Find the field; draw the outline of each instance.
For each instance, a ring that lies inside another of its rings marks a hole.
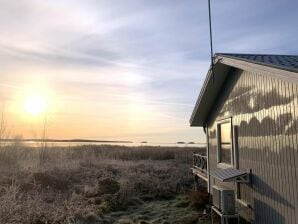
[[[205,191],[193,191],[193,177],[190,170],[192,163],[192,155],[194,151],[199,152],[204,150],[199,148],[163,147],[135,147],[113,146],[104,145],[100,146],[89,145],[72,147],[54,147],[48,148],[43,146],[35,148],[26,147],[18,143],[0,148],[0,167],[1,171],[0,184],[0,223],[31,223],[35,224],[56,223],[98,224],[105,223],[137,223],[141,224],[152,223],[179,223],[183,224],[198,223],[208,223],[208,217],[202,213],[208,198]]]

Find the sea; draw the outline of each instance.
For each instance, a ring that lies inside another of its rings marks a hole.
[[[134,147],[141,146],[145,146],[174,147],[205,147],[207,143],[185,143],[181,142],[177,143],[171,143],[151,142],[101,142],[63,142],[59,141],[55,142],[56,141],[52,141],[50,142],[46,142],[47,147],[68,147],[72,146],[91,145],[108,145],[127,146]],[[40,146],[45,143],[34,141],[25,141],[21,143],[26,146],[33,147],[40,147]]]

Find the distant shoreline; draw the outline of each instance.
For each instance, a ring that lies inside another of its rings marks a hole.
[[[98,140],[80,139],[65,139],[67,140],[59,139],[0,139],[0,141],[12,142],[16,141],[17,142],[90,142],[97,143],[95,142],[102,143],[134,143],[131,141],[121,141],[113,140],[115,141],[103,140]]]
[[[0,139],[0,142],[7,142],[12,143],[14,142],[34,144],[35,143],[55,143],[59,144],[59,143],[63,144],[67,143],[72,144],[70,143],[77,144],[83,143],[88,144],[88,143],[93,144],[116,144],[133,145],[133,144],[137,145],[158,146],[172,145],[173,146],[191,146],[206,145],[206,143],[196,142],[185,142],[181,141],[169,143],[165,142],[150,142],[144,141],[138,142],[123,140],[101,140],[81,139]]]

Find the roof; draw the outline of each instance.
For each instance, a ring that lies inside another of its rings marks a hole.
[[[232,168],[228,168],[226,169],[218,169],[211,173],[211,176],[223,182],[228,182],[233,181],[238,178],[243,177],[249,174],[245,172],[238,169]]]
[[[206,124],[208,116],[217,97],[221,89],[223,84],[228,77],[229,71],[234,68],[242,69],[247,71],[256,72],[292,81],[298,82],[298,55],[276,55],[254,54],[240,54],[218,53],[214,55],[214,63],[212,72],[211,70],[211,65],[208,72],[190,119],[190,126],[203,126]]]
[[[270,66],[291,71],[298,71],[298,56],[296,55],[278,55],[258,54],[235,54],[221,53],[216,55],[220,56],[224,56],[234,58],[236,59],[254,63],[266,66]]]

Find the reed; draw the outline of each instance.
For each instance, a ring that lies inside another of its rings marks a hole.
[[[72,147],[47,147],[35,148],[25,147],[19,143],[0,148],[0,166],[2,173],[0,180],[0,223],[75,223],[91,214],[98,218],[116,210],[120,210],[137,201],[151,200],[172,198],[179,194],[190,191],[193,186],[193,177],[189,169],[192,164],[192,155],[194,151],[200,152],[204,149],[196,148],[164,147],[129,147],[104,145],[100,146],[88,145]],[[107,192],[103,189],[111,189],[114,185],[115,192]],[[42,149],[43,156],[41,161],[40,153]],[[108,187],[103,186],[108,183]]]

